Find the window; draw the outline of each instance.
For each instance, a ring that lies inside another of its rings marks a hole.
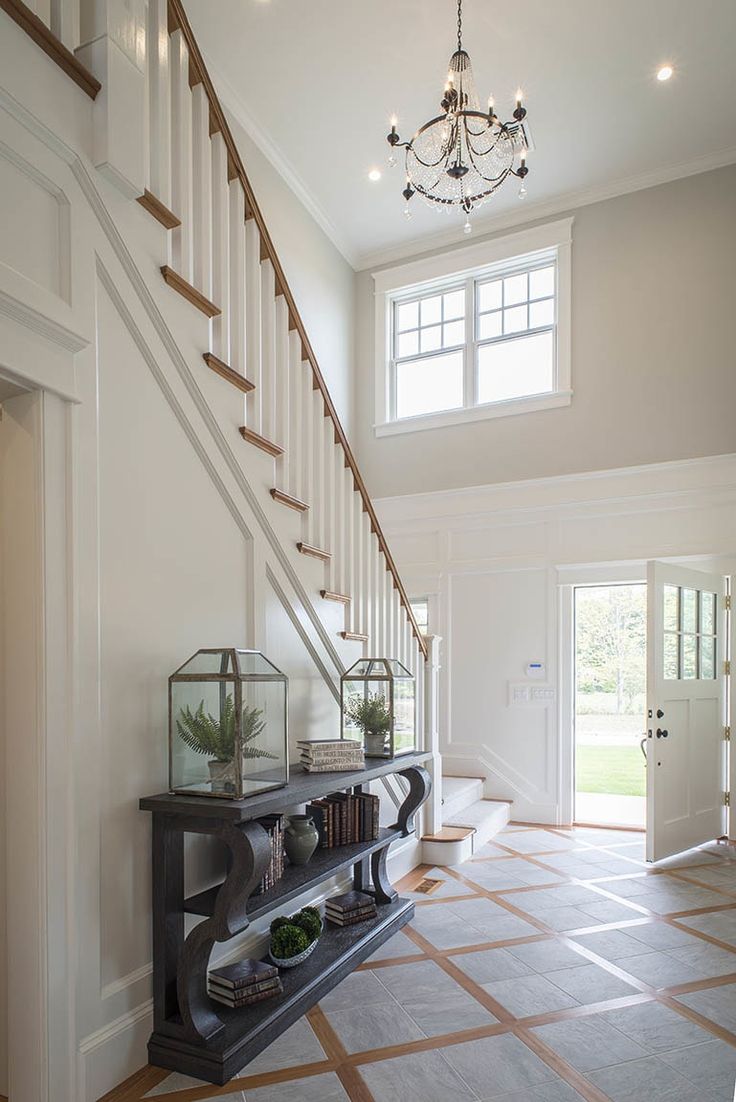
[[[716,676],[717,625],[717,595],[711,592],[671,585],[664,585],[664,678],[668,680],[713,680]]]
[[[377,291],[376,335],[377,353],[377,408],[376,431],[379,435],[570,404],[569,328],[570,220],[551,225],[374,275]],[[425,272],[435,278],[416,279]]]
[[[410,598],[409,602],[417,624],[417,626],[422,634],[426,635],[428,631],[428,611],[429,601],[427,597]]]

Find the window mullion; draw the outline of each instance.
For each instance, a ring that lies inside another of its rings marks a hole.
[[[475,353],[475,279],[471,277],[466,280],[465,287],[465,344],[463,356],[464,360],[464,407],[469,408],[475,406],[477,397]]]

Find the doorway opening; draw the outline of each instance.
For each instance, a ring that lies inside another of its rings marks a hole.
[[[574,588],[574,820],[578,822],[643,829],[646,825],[646,761],[641,742],[646,726],[647,587],[645,583],[579,586]]]

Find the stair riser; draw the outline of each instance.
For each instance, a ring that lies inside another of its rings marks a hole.
[[[427,841],[422,841],[422,862],[431,866],[446,867],[461,863],[469,859],[473,852],[473,835],[469,836],[463,839],[449,842]]]
[[[442,822],[446,823],[465,808],[483,798],[484,792],[483,781],[479,779],[469,783],[460,791],[445,801],[442,806]]]

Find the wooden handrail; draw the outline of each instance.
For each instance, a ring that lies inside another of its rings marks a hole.
[[[427,644],[419,629],[406,593],[348,441],[339,419],[275,249],[246,173],[236,145],[182,4],[182,0],[168,0],[169,30],[180,29],[187,45],[190,61],[190,86],[202,82],[209,102],[210,112],[210,134],[221,132],[228,152],[229,178],[238,178],[244,191],[246,203],[246,219],[253,217],[258,227],[261,239],[261,259],[268,258],[274,268],[276,293],[284,295],[288,308],[290,329],[295,329],[301,341],[303,358],[308,360],[312,370],[314,388],[320,390],[326,411],[333,424],[336,443],[342,445],[346,465],[351,471],[355,487],[360,494],[364,511],[368,513],[372,532],[375,534],[403,606],[422,654],[427,658]]]
[[[4,10],[29,36],[93,101],[102,87],[100,82],[52,32],[40,18],[21,0],[0,0],[0,9]]]

